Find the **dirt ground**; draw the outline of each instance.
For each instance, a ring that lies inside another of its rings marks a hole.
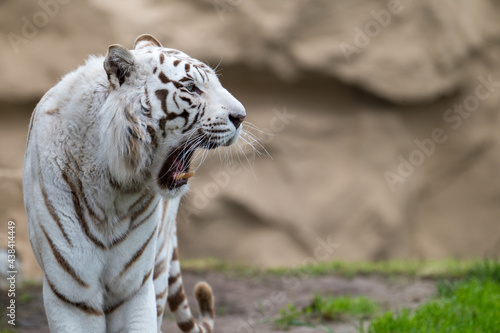
[[[278,314],[280,309],[285,307],[287,303],[292,303],[300,308],[308,305],[314,293],[336,296],[345,295],[357,296],[364,295],[378,302],[384,310],[391,309],[395,310],[405,307],[412,308],[433,296],[435,289],[435,281],[397,278],[391,279],[374,276],[361,276],[350,279],[336,276],[306,277],[299,279],[264,275],[251,277],[237,277],[222,273],[213,272],[203,273],[186,271],[184,275],[186,289],[190,292],[198,281],[205,280],[212,286],[216,297],[216,333],[244,333],[257,332],[262,333],[279,332],[273,326],[272,321]],[[18,293],[19,308],[16,328],[18,333],[45,333],[49,332],[44,312],[41,287],[28,287]],[[358,321],[331,322],[326,326],[338,333],[357,333]],[[167,313],[162,326],[163,333],[180,332]],[[288,332],[299,333],[320,332],[320,329],[297,327],[292,329]],[[3,321],[0,329],[13,329]],[[193,297],[189,295],[192,308],[196,307]],[[0,297],[2,305],[4,301],[6,293],[2,293]],[[27,299],[28,294],[32,296]]]

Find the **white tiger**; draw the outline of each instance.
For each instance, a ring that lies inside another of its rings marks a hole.
[[[151,34],[137,37],[133,51],[117,44],[110,46],[106,57],[90,57],[85,64],[66,76],[41,99],[32,116],[25,158],[23,183],[25,207],[28,215],[30,240],[37,259],[44,272],[43,292],[45,308],[51,332],[89,333],[110,332],[159,332],[166,300],[182,332],[213,332],[214,307],[212,291],[206,283],[198,284],[195,290],[202,318],[198,324],[193,320],[184,292],[177,253],[176,215],[181,195],[186,192],[188,180],[195,172],[189,171],[192,156],[196,148],[211,148],[230,145],[238,139],[246,113],[243,105],[222,87],[214,71],[203,63],[179,51],[165,48]]]

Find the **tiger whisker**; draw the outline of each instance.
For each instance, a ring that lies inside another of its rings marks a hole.
[[[262,148],[267,155],[272,159],[272,157],[264,146],[256,139],[250,136],[250,141],[245,138],[248,134],[242,132],[243,135],[241,136],[242,140],[243,140],[253,149],[254,153],[256,153],[260,155],[264,155],[260,150],[256,148],[253,144],[254,143],[258,144],[260,148]]]
[[[245,132],[247,131],[242,131],[242,138],[249,143],[251,147],[258,151],[260,155],[264,155],[257,149],[252,145],[252,143],[256,143],[259,147],[263,149],[265,153],[269,158],[273,159],[273,157],[271,155],[263,145],[261,142],[261,140],[256,137],[253,133]],[[249,142],[243,137],[246,136],[253,140],[250,141],[252,142]]]

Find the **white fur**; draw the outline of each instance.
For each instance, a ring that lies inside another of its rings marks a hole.
[[[161,189],[156,182],[163,163],[171,152],[181,143],[189,138],[190,133],[182,133],[183,119],[178,118],[166,123],[166,137],[158,130],[158,121],[164,114],[161,108],[161,101],[154,97],[154,92],[164,86],[152,72],[155,66],[172,80],[179,80],[184,74],[184,63],[195,64],[200,63],[180,52],[167,56],[163,65],[158,62],[158,53],[167,49],[152,47],[143,43],[130,52],[133,65],[124,83],[120,86],[119,77],[112,75],[108,78],[102,64],[108,60],[118,62],[117,58],[90,57],[84,65],[66,76],[43,97],[33,113],[26,151],[23,182],[25,206],[28,215],[30,240],[37,259],[44,272],[44,301],[51,332],[115,332],[121,330],[128,332],[158,332],[156,317],[155,285],[166,286],[165,278],[153,284],[152,275],[142,281],[153,268],[156,257],[170,258],[176,242],[175,235],[175,218],[179,197],[187,190],[187,185],[173,189]],[[245,114],[243,106],[220,84],[214,72],[206,71],[207,81],[197,83],[204,92],[195,102],[206,104],[206,113],[195,126],[207,131],[213,123],[220,123],[214,128],[228,130],[222,135],[214,135],[212,139],[220,145],[227,145],[237,140],[241,127],[237,129],[228,120],[228,113]],[[112,242],[125,234],[133,218],[127,215],[133,204],[147,191],[154,195],[151,205],[137,217],[135,222],[150,216],[140,226],[129,232],[126,240],[112,247]],[[99,312],[125,299],[129,299],[110,315],[90,315],[56,296],[49,284],[72,303],[83,303]],[[77,216],[72,191],[81,184],[80,202],[88,230],[105,248],[100,248],[86,234]],[[83,287],[57,262],[44,231],[64,258],[87,287]],[[121,274],[126,264],[152,234],[152,238],[137,261]],[[146,116],[141,106],[146,87],[150,95],[151,117]],[[158,142],[156,150],[152,146],[152,138],[147,131],[147,126],[154,127]],[[181,112],[172,101],[167,100],[168,109],[177,113]],[[164,236],[168,244],[162,254],[157,252]],[[163,207],[169,199],[168,209],[162,222]],[[172,67],[172,60],[182,60],[182,65]],[[164,231],[158,236],[160,223],[165,223]],[[130,141],[134,143],[138,149],[131,149]],[[130,139],[130,131],[137,136]],[[195,117],[191,113],[189,122]],[[63,178],[70,177],[69,183]]]

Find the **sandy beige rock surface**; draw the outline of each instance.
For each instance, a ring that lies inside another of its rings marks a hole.
[[[220,162],[218,152],[200,168],[185,204],[179,230],[183,257],[209,256],[266,266],[297,264],[313,260],[374,260],[394,258],[495,257],[500,253],[500,182],[499,134],[500,78],[500,9],[496,1],[346,1],[195,1],[77,1],[46,1],[52,8],[35,2],[0,1],[0,150],[0,169],[15,170],[21,169],[28,118],[37,100],[63,75],[83,62],[89,53],[105,53],[109,43],[130,46],[137,35],[146,32],[155,34],[166,46],[178,48],[214,66],[221,63],[221,80],[247,108],[248,120],[270,136],[251,129],[261,139],[272,158],[248,155],[251,167],[244,156],[235,157],[236,167]],[[1,236],[9,215],[15,216],[19,225],[25,224],[18,186],[2,178]],[[29,35],[26,25],[40,25]]]

